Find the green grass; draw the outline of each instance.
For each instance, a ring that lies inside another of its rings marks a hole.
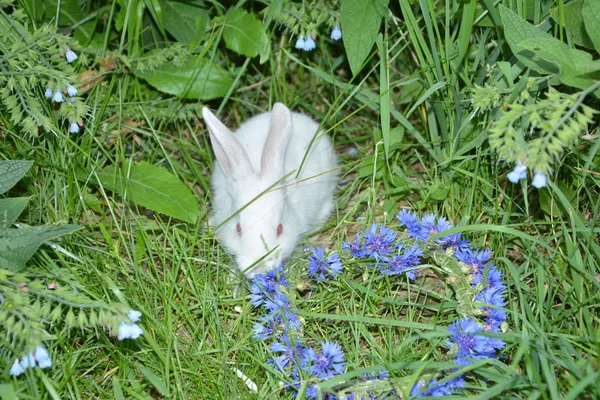
[[[309,239],[332,247],[374,221],[389,222],[402,206],[449,217],[475,245],[490,248],[507,284],[508,331],[502,336],[507,344],[500,359],[473,365],[466,393],[480,399],[497,398],[559,399],[600,398],[598,363],[600,356],[600,225],[600,141],[584,140],[565,156],[544,190],[508,183],[505,174],[513,167],[502,164],[487,145],[487,129],[496,112],[475,112],[470,102],[472,87],[486,83],[508,89],[511,94],[529,72],[514,65],[515,82],[505,83],[496,62],[516,63],[508,48],[491,44],[502,40],[496,26],[469,26],[469,4],[461,8],[454,2],[400,0],[392,5],[384,37],[378,41],[363,71],[352,78],[342,46],[323,39],[311,54],[293,50],[293,39],[274,28],[270,32],[272,54],[265,65],[228,53],[224,45],[211,48],[237,78],[226,99],[208,102],[232,128],[278,101],[316,117],[332,136],[344,168],[335,213],[320,235]],[[89,399],[149,398],[222,399],[247,398],[294,398],[268,361],[270,352],[266,344],[252,339],[252,327],[259,315],[246,298],[234,296],[236,286],[249,286],[243,278],[228,279],[232,261],[207,229],[212,154],[203,122],[198,118],[155,117],[156,100],[168,98],[173,109],[195,101],[183,101],[158,92],[119,67],[85,96],[90,112],[83,134],[25,136],[3,116],[0,137],[0,158],[33,160],[34,167],[11,195],[32,196],[21,222],[31,224],[78,223],[85,229],[53,243],[68,251],[43,245],[29,266],[48,280],[68,280],[73,289],[95,298],[125,303],[142,312],[143,337],[120,342],[103,330],[63,330],[61,324],[47,327],[54,337],[48,344],[55,365],[49,370],[32,370],[19,379],[7,376],[10,363],[4,365],[2,379],[12,384],[20,398]],[[446,326],[456,318],[455,299],[441,279],[430,278],[397,287],[377,276],[348,273],[325,286],[307,280],[302,250],[288,264],[290,280],[309,289],[293,293],[304,322],[304,336],[311,345],[329,339],[343,345],[349,371],[331,385],[383,368],[389,368],[395,382],[451,366],[444,346]],[[128,200],[94,183],[89,171],[130,158],[165,167],[192,189],[199,200],[200,217],[194,225],[135,209]],[[115,49],[137,57],[143,46],[139,21],[131,6],[124,19],[130,23],[116,39],[107,34],[99,55]],[[505,0],[500,2],[520,12],[535,4],[534,19],[543,19],[546,2]],[[490,0],[473,15],[500,20]],[[234,371],[238,369],[258,385],[258,393],[252,393]],[[346,154],[350,146],[359,150],[356,156]]]

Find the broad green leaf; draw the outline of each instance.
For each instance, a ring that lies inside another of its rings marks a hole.
[[[520,54],[521,49],[516,46],[524,40],[545,39],[550,38],[557,42],[557,46],[565,44],[530,24],[511,10],[500,4],[499,9],[503,25],[504,35],[515,56],[524,64],[528,67],[544,74],[551,74],[556,72],[556,66],[550,66],[550,69],[542,63],[538,64],[535,60],[531,60],[526,54]]]
[[[196,220],[198,213],[196,199],[189,189],[175,176],[165,169],[146,162],[141,162],[136,165],[132,165],[127,161],[122,169],[112,166],[106,167],[96,173],[97,177],[101,184],[127,198],[136,204],[166,215],[192,223]]]
[[[12,198],[0,199],[0,229],[5,229],[9,228],[12,223],[16,220],[23,210],[28,203],[29,197],[20,197],[18,198]]]
[[[149,369],[140,364],[136,365],[140,371],[145,377],[152,385],[156,389],[164,396],[169,397],[169,390],[161,377]]]
[[[269,40],[262,24],[254,14],[250,14],[241,9],[233,9],[227,13],[223,35],[227,48],[239,54],[249,57],[254,57],[268,52],[269,44]]]
[[[12,383],[1,383],[0,386],[0,399],[3,400],[14,400],[18,399],[18,397],[15,391],[14,387]]]
[[[504,26],[505,35],[513,52],[522,63],[541,74],[558,74],[562,83],[581,89],[585,89],[595,82],[596,74],[598,70],[598,63],[593,60],[591,54],[580,50],[571,48],[565,43],[534,27],[506,7],[501,6],[500,11]]]
[[[207,11],[201,8],[191,5],[174,1],[160,0],[163,10],[163,22],[166,29],[178,41],[182,43],[188,43],[204,33],[209,20],[209,16]]]
[[[555,69],[554,73],[558,73],[561,82],[567,85],[582,89],[586,89],[596,81],[588,75],[600,69],[600,64],[594,62],[591,55],[584,51],[569,48],[567,45],[559,41],[557,45],[554,38],[550,38],[526,40],[520,42],[516,47],[523,50],[519,53],[534,60],[539,65],[544,65],[545,69]]]
[[[578,45],[593,49],[594,45],[585,29],[582,11],[584,0],[576,0],[563,5],[564,21],[564,26],[574,43]],[[560,23],[559,7],[557,7],[550,10],[550,13],[553,19],[558,23]]]
[[[32,161],[20,160],[2,160],[0,163],[0,194],[3,194],[11,188],[22,178],[32,165]]]
[[[582,7],[582,14],[586,31],[590,39],[593,43],[596,51],[600,53],[600,1],[596,0],[584,0],[584,3]]]
[[[233,82],[229,74],[217,65],[207,60],[195,58],[189,61],[182,68],[176,68],[168,62],[159,68],[152,71],[148,70],[144,71],[135,71],[135,75],[145,80],[157,89],[166,93],[180,97],[191,99],[208,100],[223,97],[228,91]]]
[[[341,27],[344,37],[344,45],[352,73],[357,74],[372,48],[380,28],[381,22],[388,5],[388,0],[342,0],[340,14]]]
[[[10,229],[0,230],[0,269],[5,269],[13,271],[22,270],[27,262],[43,242],[75,231],[82,227],[75,225],[63,225],[61,226],[43,226],[27,227],[20,229]]]

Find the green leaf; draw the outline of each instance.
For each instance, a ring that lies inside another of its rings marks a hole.
[[[175,68],[171,63],[166,63],[158,69],[134,72],[135,75],[145,80],[151,85],[157,89],[166,93],[180,97],[191,99],[208,100],[223,97],[228,91],[233,82],[229,74],[217,65],[205,59],[197,58],[189,61],[181,68]]]
[[[12,384],[7,383],[3,383],[1,384],[0,385],[0,399],[3,400],[14,400],[18,399],[17,395]]]
[[[75,231],[81,228],[79,225],[63,225],[61,226],[43,226],[27,227],[20,229],[8,229],[0,231],[0,269],[7,269],[13,271],[17,271],[25,268],[25,263],[35,252],[43,242]]]
[[[596,51],[600,53],[600,2],[597,0],[584,0],[584,3],[582,7],[582,14],[586,31],[590,39],[593,43]]]
[[[575,0],[563,6],[564,20],[564,26],[574,43],[581,46],[593,49],[594,45],[585,29],[582,11],[584,0]],[[550,10],[551,17],[557,22],[560,23],[559,9],[557,7]]]
[[[463,5],[463,11],[460,28],[458,41],[459,47],[459,53],[458,58],[454,61],[458,63],[462,61],[467,52],[470,42],[473,25],[477,3],[476,0],[470,0]]]
[[[558,74],[562,83],[578,88],[585,89],[595,82],[591,75],[598,70],[598,65],[587,52],[571,48],[566,44],[531,25],[508,8],[501,6],[500,11],[504,26],[505,36],[515,56],[528,67],[542,74]]]
[[[184,43],[188,43],[202,35],[205,31],[209,18],[208,12],[201,8],[187,4],[173,1],[161,0],[160,3],[163,9],[163,22],[166,29],[179,42]]]
[[[144,365],[137,364],[137,366],[140,371],[153,386],[164,396],[169,397],[169,390],[161,378],[161,377],[156,374],[149,369],[143,366]]]
[[[122,169],[114,166],[109,166],[97,171],[96,175],[101,184],[139,205],[163,214],[191,223],[195,222],[198,215],[197,200],[188,188],[175,176],[165,169],[143,161],[133,166],[128,160]]]
[[[592,76],[588,75],[600,70],[600,63],[594,61],[589,53],[580,50],[568,48],[566,44],[558,41],[558,46],[554,38],[549,37],[542,39],[539,38],[535,39],[521,41],[516,47],[521,49],[520,54],[533,60],[539,65],[543,65],[547,69],[555,69],[554,73],[558,73],[561,82],[567,85],[582,89],[586,89],[595,82]]]
[[[13,223],[14,223],[25,207],[28,203],[29,197],[22,197],[18,198],[14,198],[0,199],[0,229],[7,229]]]
[[[3,194],[11,188],[22,178],[32,165],[32,161],[16,160],[4,160],[0,162],[0,194]]]
[[[227,48],[239,54],[249,57],[254,57],[258,55],[268,53],[269,45],[269,39],[265,31],[262,23],[258,20],[254,14],[250,14],[241,9],[232,9],[227,14],[223,36]]]
[[[379,31],[382,19],[387,8],[388,0],[342,0],[340,14],[341,27],[344,37],[344,45],[352,73],[356,75],[359,71],[363,63],[369,54]]]

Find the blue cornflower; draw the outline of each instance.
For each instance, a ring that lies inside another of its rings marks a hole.
[[[70,84],[67,84],[67,86],[66,90],[69,95],[70,96],[72,97],[76,95],[78,92],[76,88]]]
[[[289,284],[286,280],[286,275],[283,271],[283,266],[280,265],[278,268],[270,270],[265,274],[258,274],[253,278],[251,288],[251,302],[253,306],[257,307],[269,300],[273,299],[275,295],[281,293],[278,286],[288,286]]]
[[[389,372],[386,370],[380,370],[380,371],[376,373],[366,374],[368,373],[363,374],[363,378],[366,380],[377,380],[377,379],[381,380],[389,378],[390,376]]]
[[[312,363],[312,367],[310,372],[315,374],[320,378],[329,378],[335,375],[343,373],[345,361],[344,358],[344,353],[338,344],[327,341],[322,342],[322,353],[316,357]]]
[[[304,41],[304,45],[303,49],[306,51],[308,51],[312,50],[316,48],[316,44],[313,38],[309,36],[307,36],[307,37]]]
[[[54,102],[63,102],[64,99],[62,93],[60,91],[56,91],[53,96],[52,98]]]
[[[433,397],[446,396],[451,395],[460,389],[464,388],[467,384],[461,376],[454,378],[443,384],[438,384],[438,380],[434,379],[429,382],[426,390],[420,393],[423,388],[423,384],[420,380],[414,385],[411,391],[410,395],[420,397]]]
[[[501,291],[493,287],[482,290],[475,298],[475,302],[476,301],[494,306],[495,307],[488,307],[484,306],[482,309],[487,317],[492,319],[494,321],[501,323],[506,320],[506,312],[499,308],[504,308],[505,304],[503,296]]]
[[[361,233],[359,232],[356,236],[356,240],[352,242],[348,242],[342,241],[342,250],[350,253],[351,256],[357,258],[362,258],[366,257],[366,253],[363,246]]]
[[[271,317],[266,323],[265,325],[257,322],[253,324],[253,331],[254,329],[253,337],[256,341],[260,340],[264,340],[272,336],[274,332],[274,325],[273,320]]]
[[[14,362],[9,372],[11,376],[17,376],[23,373],[25,369],[26,368],[22,367],[20,363],[18,357]]]
[[[420,258],[423,254],[421,249],[417,244],[409,248],[404,248],[403,244],[398,244],[398,253],[390,260],[380,266],[381,272],[384,275],[395,275],[403,273],[406,273],[408,277],[412,282],[416,277],[416,270],[412,269],[412,268],[420,264]]]
[[[527,167],[522,163],[520,162],[519,161],[511,172],[507,174],[507,177],[511,183],[517,183],[522,179],[526,179],[527,175]]]
[[[420,240],[424,241],[428,239],[429,234],[425,228],[420,223],[416,213],[403,209],[395,216],[399,221],[401,226],[405,226],[407,228],[409,237]]]
[[[365,254],[379,261],[385,258],[392,251],[394,242],[398,234],[382,225],[375,223],[371,225],[369,230],[365,235]]]
[[[67,49],[66,54],[65,52],[66,59],[68,63],[71,63],[77,59],[78,57],[75,52],[74,53],[71,49]]]
[[[464,318],[451,324],[447,331],[453,335],[450,341],[457,345],[459,355],[464,356],[471,357],[479,353],[485,352],[486,348],[487,337],[480,335],[475,335],[483,330],[475,320],[468,318]]]
[[[335,26],[332,31],[330,38],[337,41],[342,38],[342,33],[339,27],[337,26]]]
[[[47,88],[44,93],[45,97],[49,99],[50,98],[53,96],[53,90],[51,88]]]
[[[69,129],[70,134],[71,133],[75,133],[79,132],[79,124],[78,126],[77,122],[71,122]]]
[[[543,188],[547,186],[547,179],[546,175],[540,172],[536,172],[533,177],[532,182],[532,186],[533,186],[538,189],[539,189]]]
[[[456,251],[453,255],[456,259],[468,265],[471,269],[474,274],[482,272],[485,264],[490,258],[492,254],[492,251],[487,249],[479,250],[475,250],[469,248]]]
[[[293,344],[288,335],[281,337],[282,342],[275,341],[271,344],[270,349],[273,353],[282,353],[281,355],[274,357],[274,363],[280,370],[284,370],[288,366],[301,364],[307,349],[305,349],[299,338],[295,338]]]
[[[309,265],[308,269],[310,278],[316,277],[318,281],[333,279],[342,273],[343,265],[340,260],[340,256],[333,252],[329,257],[325,258],[323,247],[311,248],[313,254],[309,255]]]
[[[497,269],[495,265],[491,265],[488,270],[486,282],[486,287],[493,290],[501,292],[506,289],[505,285],[502,278],[502,272]],[[474,273],[473,278],[473,286],[478,285],[482,283],[483,273],[483,269]]]

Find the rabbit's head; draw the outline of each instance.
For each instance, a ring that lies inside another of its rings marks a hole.
[[[282,104],[276,103],[271,114],[270,123],[262,128],[269,131],[260,158],[260,164],[253,167],[251,159],[240,142],[231,131],[206,108],[203,109],[203,116],[208,128],[217,163],[214,168],[219,168],[224,174],[216,174],[213,178],[221,181],[213,182],[214,214],[211,224],[219,226],[216,234],[220,241],[234,257],[238,268],[250,278],[277,266],[293,251],[299,235],[294,226],[295,217],[288,204],[287,195],[289,189],[283,184],[285,156],[292,132],[292,119],[290,111]]]

